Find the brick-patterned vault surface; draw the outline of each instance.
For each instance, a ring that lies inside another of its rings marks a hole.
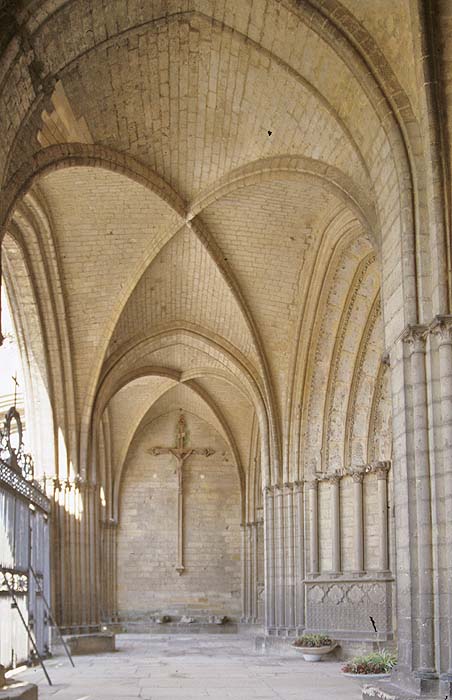
[[[253,650],[253,639],[234,635],[197,635],[166,636],[157,635],[121,635],[117,638],[119,653],[92,657],[77,657],[77,667],[73,670],[59,657],[47,663],[54,685],[49,688],[40,669],[28,670],[19,677],[39,684],[39,699],[44,700],[63,698],[67,700],[161,700],[291,700],[323,700],[330,696],[337,700],[359,700],[361,696],[359,685],[353,680],[341,677],[339,662],[327,662],[315,665],[306,663],[291,649],[280,655],[264,655]]]
[[[0,0],[0,269],[24,366],[27,433],[52,503],[51,574],[56,618],[68,633],[120,622],[124,631],[161,629],[155,618],[170,614],[174,627],[189,616],[198,627],[227,615],[233,630],[262,629],[275,645],[305,632],[328,633],[347,653],[398,641],[398,673],[414,682],[452,676],[452,508],[452,287],[449,202],[452,122],[452,0]],[[55,695],[65,700],[214,698],[242,700],[357,698],[360,690],[341,677],[335,664],[305,665],[291,648],[279,656],[260,656],[243,637],[196,639],[121,636],[118,657],[79,661],[82,672],[61,681],[59,662],[50,666],[56,677]],[[54,692],[39,684],[44,699]]]

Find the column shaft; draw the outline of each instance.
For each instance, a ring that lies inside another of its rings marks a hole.
[[[253,623],[257,622],[258,616],[258,599],[257,601],[258,593],[258,523],[254,522],[252,530],[252,548],[253,564],[252,568],[253,572],[252,591],[252,605],[251,614]]]
[[[295,483],[294,500],[295,539],[294,549],[295,557],[294,565],[295,577],[295,625],[298,627],[304,627],[305,620],[304,609],[304,509],[303,486],[302,482]]]
[[[417,548],[418,564],[417,568],[418,582],[418,670],[418,676],[427,678],[435,674],[433,615],[433,580],[431,502],[427,402],[425,355],[425,331],[414,327],[411,331],[409,338],[411,346],[411,375],[413,410],[413,430],[414,462],[416,481],[416,508]]]
[[[452,317],[436,317],[432,330],[439,338],[438,352],[439,357],[441,416],[442,443],[445,507],[445,539],[450,549],[452,539]],[[452,555],[449,550],[447,573],[448,626],[448,669],[446,675],[447,679],[452,680]]]
[[[284,556],[284,515],[283,492],[279,486],[275,486],[274,490],[275,520],[275,556],[276,562],[275,585],[276,623],[278,627],[285,627],[285,573],[284,569],[285,565]]]
[[[318,482],[315,478],[313,481],[308,482],[309,514],[310,538],[310,574],[319,574],[319,553],[318,530]]]
[[[363,474],[359,473],[355,473],[352,475],[353,483],[354,509],[354,531],[355,535],[354,542],[354,569],[358,574],[364,571],[364,534],[363,511]]]
[[[378,509],[379,539],[379,567],[380,571],[384,572],[388,571],[389,567],[388,540],[388,514],[387,479],[389,468],[389,463],[382,462],[376,467],[377,477]]]
[[[241,583],[242,605],[242,621],[245,622],[247,618],[247,583],[246,579],[247,575],[246,558],[246,524],[242,524],[240,527],[241,539]]]
[[[295,591],[294,582],[294,520],[293,497],[293,488],[292,484],[285,484],[284,493],[285,506],[286,556],[286,568],[285,577],[286,581],[285,590],[285,623],[287,627],[292,628],[295,626],[295,606],[294,595]]]
[[[247,571],[246,579],[247,581],[247,612],[246,621],[249,622],[251,621],[252,613],[252,592],[253,570],[252,563],[253,565],[252,550],[252,523],[247,523],[246,530],[246,549],[247,557],[246,555]]]
[[[274,540],[274,500],[272,491],[268,486],[264,490],[264,547],[265,569],[265,622],[267,630],[275,626],[275,584],[274,577],[275,563]]]
[[[340,573],[341,569],[341,532],[340,509],[340,478],[336,475],[329,477],[331,493],[331,529],[332,561],[332,572],[336,573]]]

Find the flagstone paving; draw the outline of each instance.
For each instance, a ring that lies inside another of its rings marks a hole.
[[[18,678],[39,684],[39,700],[174,700],[201,700],[208,697],[217,700],[336,700],[361,700],[360,687],[356,681],[341,676],[340,663],[332,661],[311,664],[303,661],[300,655],[290,649],[281,654],[255,651],[252,638],[236,635],[117,635],[117,653],[92,656],[79,656],[74,658],[76,668],[72,668],[64,656],[55,657],[46,663],[53,683],[52,688],[48,685],[40,668],[27,669],[19,674]]]

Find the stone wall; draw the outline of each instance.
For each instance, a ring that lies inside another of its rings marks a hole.
[[[121,497],[120,520],[118,532],[118,603],[120,616],[124,619],[148,617],[154,613],[203,615],[210,614],[223,614],[233,618],[239,617],[241,608],[240,589],[240,488],[235,466],[223,457],[229,450],[220,436],[206,423],[193,415],[187,416],[188,446],[211,447],[216,453],[209,457],[193,455],[184,465],[184,559],[185,571],[180,577],[175,569],[177,562],[177,505],[178,485],[176,471],[176,459],[170,455],[153,456],[146,451],[155,446],[170,446],[175,444],[178,415],[173,412],[156,419],[152,424],[142,429],[133,443],[126,466]]]

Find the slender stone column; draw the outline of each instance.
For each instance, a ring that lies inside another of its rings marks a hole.
[[[414,463],[416,480],[416,508],[418,595],[418,618],[417,622],[418,650],[418,664],[417,673],[418,677],[428,679],[436,676],[434,654],[433,601],[432,523],[431,514],[431,501],[427,402],[425,355],[426,345],[425,326],[411,326],[404,336],[404,341],[410,344],[411,375],[413,414]]]
[[[452,553],[451,549],[452,535],[452,316],[437,316],[431,326],[432,332],[438,336],[438,346],[440,381],[441,416],[442,443],[445,507],[445,540],[449,549],[447,576],[448,622],[448,670],[440,676],[443,680],[452,681]]]
[[[364,534],[363,511],[363,482],[364,474],[360,472],[355,472],[352,474],[353,488],[354,512],[354,569],[356,573],[362,573],[364,569]]]
[[[100,592],[98,566],[99,560],[99,488],[97,484],[92,484],[90,490],[89,498],[90,506],[90,581],[93,589],[92,594],[91,616],[93,625],[100,623],[100,615],[99,594]]]
[[[64,536],[67,550],[66,567],[65,606],[66,624],[69,626],[73,626],[75,619],[74,603],[75,593],[79,579],[79,569],[77,557],[77,545],[78,541],[75,518],[72,513],[72,483],[67,479],[64,483]]]
[[[319,552],[318,529],[318,481],[315,477],[313,480],[307,482],[309,505],[310,545],[310,574],[315,575],[319,573]]]
[[[287,482],[284,486],[285,514],[285,530],[286,534],[285,538],[286,544],[285,550],[286,558],[286,567],[285,576],[286,580],[285,591],[285,623],[287,628],[294,628],[295,624],[295,603],[294,596],[295,592],[294,581],[294,520],[293,497],[293,485]]]
[[[297,627],[303,628],[305,620],[304,609],[304,513],[303,482],[295,482],[294,487],[294,513],[295,529],[294,558],[295,590],[295,623]]]
[[[113,617],[114,621],[117,621],[119,617],[118,610],[118,597],[117,562],[117,533],[118,525],[117,521],[111,521],[111,529],[112,539],[111,538],[112,546],[111,544],[112,551],[112,568],[113,574],[112,581],[113,599],[112,603],[113,607]]]
[[[274,490],[275,524],[275,555],[276,561],[275,586],[276,623],[278,627],[285,627],[285,584],[284,537],[284,496],[283,491],[280,486],[275,485]]]
[[[386,573],[389,569],[388,536],[388,514],[387,479],[390,466],[389,462],[377,462],[375,466],[375,470],[377,477],[378,508],[379,546],[379,570]]]
[[[107,545],[107,560],[103,568],[103,575],[107,577],[108,581],[108,616],[111,621],[115,620],[116,607],[115,600],[115,571],[116,567],[115,556],[114,540],[116,524],[112,519],[104,523],[105,533],[105,538]]]
[[[52,600],[57,620],[58,626],[63,626],[65,621],[64,602],[65,571],[64,566],[65,550],[62,508],[60,503],[62,484],[58,478],[53,478],[53,498],[55,505],[54,509],[52,535],[52,549],[51,564],[53,575],[52,580],[53,584],[52,593]]]
[[[246,575],[247,589],[247,599],[246,610],[247,608],[246,622],[250,622],[252,615],[252,591],[253,571],[252,567],[253,563],[252,550],[252,523],[247,523],[246,528],[246,561],[247,571]]]
[[[246,559],[247,555],[246,550],[246,524],[240,524],[241,542],[241,583],[242,605],[242,612],[241,621],[246,623],[247,615],[247,572]]]
[[[264,488],[263,500],[264,512],[264,547],[265,569],[265,623],[267,630],[275,626],[275,583],[274,579],[275,567],[274,534],[274,502],[272,489],[268,486]]]
[[[83,610],[83,619],[77,620],[76,624],[90,625],[91,621],[90,559],[90,532],[91,510],[90,498],[91,486],[88,482],[77,479],[74,491],[74,500],[77,505],[74,516],[76,526],[79,531],[79,541],[80,545],[78,555],[80,563],[80,589],[77,593],[77,597],[75,603],[78,609]]]
[[[259,523],[254,521],[252,528],[252,550],[253,562],[252,569],[253,573],[252,586],[252,607],[251,612],[252,622],[256,623],[258,618],[258,599],[257,601],[258,593],[258,529]]]
[[[331,552],[332,556],[332,573],[340,573],[341,569],[341,532],[340,509],[340,475],[334,474],[327,477],[330,484],[331,494],[331,544],[332,548]]]

